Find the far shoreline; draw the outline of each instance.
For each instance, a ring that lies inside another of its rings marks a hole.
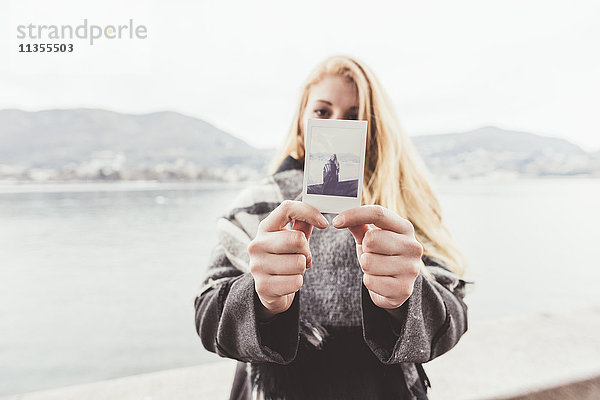
[[[173,181],[139,180],[99,181],[98,180],[78,181],[71,180],[65,181],[45,181],[41,182],[29,181],[12,181],[0,180],[0,194],[25,193],[77,192],[112,191],[152,191],[156,190],[163,191],[169,190],[200,189],[208,189],[237,188],[254,183],[251,181],[235,181],[231,182],[223,181]]]

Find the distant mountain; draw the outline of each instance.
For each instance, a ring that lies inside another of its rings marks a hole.
[[[33,167],[60,167],[70,162],[79,163],[89,160],[95,152],[109,151],[124,154],[128,164],[152,166],[159,162],[168,162],[183,158],[203,167],[223,167],[238,163],[258,167],[264,164],[265,152],[249,145],[243,141],[201,120],[170,111],[138,115],[125,114],[97,109],[71,109],[28,112],[17,110],[0,110],[0,164],[22,164]]]
[[[338,153],[340,154],[336,154],[339,161],[342,162],[360,163],[360,157],[358,154],[346,153]],[[314,158],[321,161],[326,161],[330,159],[331,155],[330,153],[320,152],[316,153],[312,153],[313,157]]]
[[[599,153],[588,153],[576,145],[563,139],[542,136],[531,133],[507,130],[491,126],[487,126],[472,131],[457,133],[417,136],[411,138],[428,167],[435,176],[453,179],[496,175],[529,176],[566,176],[579,175],[600,177],[600,160]]]
[[[35,180],[107,180],[134,179],[189,180],[207,179],[228,180],[253,179],[265,174],[265,167],[275,150],[260,150],[202,120],[173,112],[163,112],[135,115],[96,109],[66,109],[29,112],[18,110],[0,110],[0,179]],[[410,137],[435,177],[454,179],[473,177],[507,176],[571,176],[575,175],[600,177],[600,152],[587,153],[579,147],[565,140],[491,127],[485,127],[468,132]],[[358,157],[349,153],[337,154],[341,162],[359,162]],[[326,159],[330,154],[318,154]]]
[[[263,169],[272,152],[258,149],[202,120],[168,111],[138,115],[126,114],[97,109],[63,109],[32,112],[17,110],[0,110],[0,168],[0,176],[13,175],[27,179],[32,171],[43,178],[71,179],[80,178],[94,179],[99,178],[122,179],[124,173],[128,179],[153,179],[157,174],[167,179],[182,177],[193,179],[214,177],[214,173],[223,173],[236,165],[240,170],[259,171]]]

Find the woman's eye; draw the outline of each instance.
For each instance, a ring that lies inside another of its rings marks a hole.
[[[317,115],[319,117],[326,117],[328,114],[328,110],[324,109],[317,109],[315,110],[314,111],[315,115]]]

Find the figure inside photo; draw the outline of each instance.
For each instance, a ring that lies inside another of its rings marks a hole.
[[[340,165],[336,154],[332,154],[328,161],[323,168],[323,184],[321,194],[330,195],[336,194],[339,185],[339,173]]]

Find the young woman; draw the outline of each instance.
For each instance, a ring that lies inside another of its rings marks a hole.
[[[332,154],[329,159],[325,164],[323,170],[323,177],[322,194],[327,195],[336,195],[335,191],[339,182],[339,162],[336,154]]]
[[[467,307],[464,301],[466,282],[461,278],[466,264],[443,223],[441,209],[426,172],[409,139],[399,128],[389,103],[374,75],[365,65],[350,57],[336,56],[327,59],[316,67],[306,83],[285,144],[274,162],[272,174],[261,182],[242,191],[230,209],[217,223],[218,244],[213,251],[203,284],[195,300],[196,328],[205,349],[238,361],[230,399],[426,399],[429,382],[421,365],[451,349],[467,329]],[[317,209],[300,202],[303,178],[305,119],[316,118],[368,120],[368,132],[362,206],[335,215],[321,214]]]

